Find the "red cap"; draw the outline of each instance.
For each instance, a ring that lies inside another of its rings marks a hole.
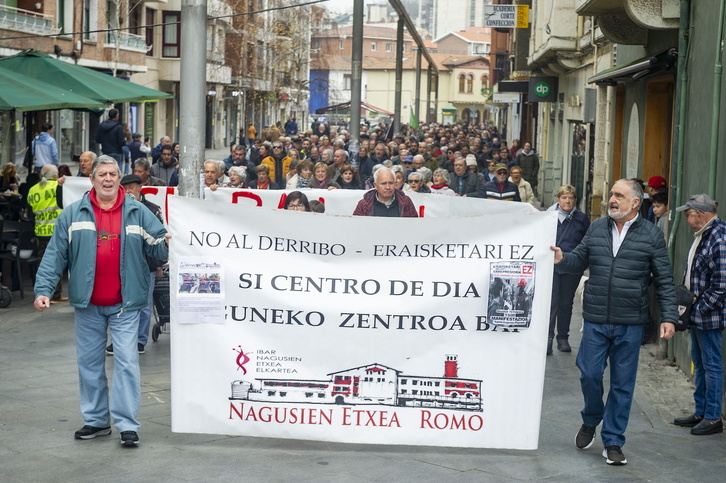
[[[665,178],[661,176],[653,176],[647,181],[646,185],[655,189],[658,189],[667,187],[667,183]]]

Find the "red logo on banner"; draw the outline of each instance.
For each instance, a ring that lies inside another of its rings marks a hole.
[[[238,355],[236,359],[236,363],[238,367],[238,370],[242,370],[243,374],[246,375],[248,370],[243,366],[250,361],[250,359],[247,354],[243,352],[241,345],[239,345],[238,348],[234,348],[233,351],[238,352]]]

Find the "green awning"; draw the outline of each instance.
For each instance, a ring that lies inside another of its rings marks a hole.
[[[66,109],[102,109],[106,106],[101,102],[78,95],[55,86],[0,67],[0,110],[32,111]]]
[[[127,81],[87,68],[53,58],[42,52],[29,50],[22,52],[13,56],[0,59],[0,67],[20,73],[32,78],[51,82],[56,86],[72,93],[104,103],[141,102],[173,97],[172,95]]]

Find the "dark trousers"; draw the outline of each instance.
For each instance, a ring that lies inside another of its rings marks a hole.
[[[568,339],[573,307],[573,299],[581,278],[581,274],[564,274],[554,273],[549,329],[549,339],[555,338],[555,326],[557,329],[557,340],[564,340]]]

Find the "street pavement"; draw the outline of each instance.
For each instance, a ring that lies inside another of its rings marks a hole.
[[[676,368],[655,359],[655,345],[643,346],[637,387],[624,451],[629,463],[624,468],[605,465],[599,435],[593,448],[581,452],[574,445],[574,437],[580,425],[581,394],[574,353],[557,352],[547,360],[539,449],[529,451],[347,444],[171,432],[170,333],[163,333],[157,342],[148,342],[146,353],[140,356],[142,373],[141,442],[138,448],[121,448],[115,427],[112,435],[86,441],[73,440],[73,433],[83,425],[78,408],[78,386],[72,308],[66,303],[53,305],[42,314],[34,310],[29,280],[24,301],[14,291],[11,306],[0,310],[0,482],[93,481],[153,482],[198,481],[314,481],[318,482],[411,481],[428,482],[587,481],[721,481],[726,467],[725,435],[692,437],[687,430],[670,424],[674,417],[690,412],[692,384]],[[579,344],[581,314],[575,313],[571,342],[575,350]],[[108,363],[109,377],[114,360],[109,356]]]

